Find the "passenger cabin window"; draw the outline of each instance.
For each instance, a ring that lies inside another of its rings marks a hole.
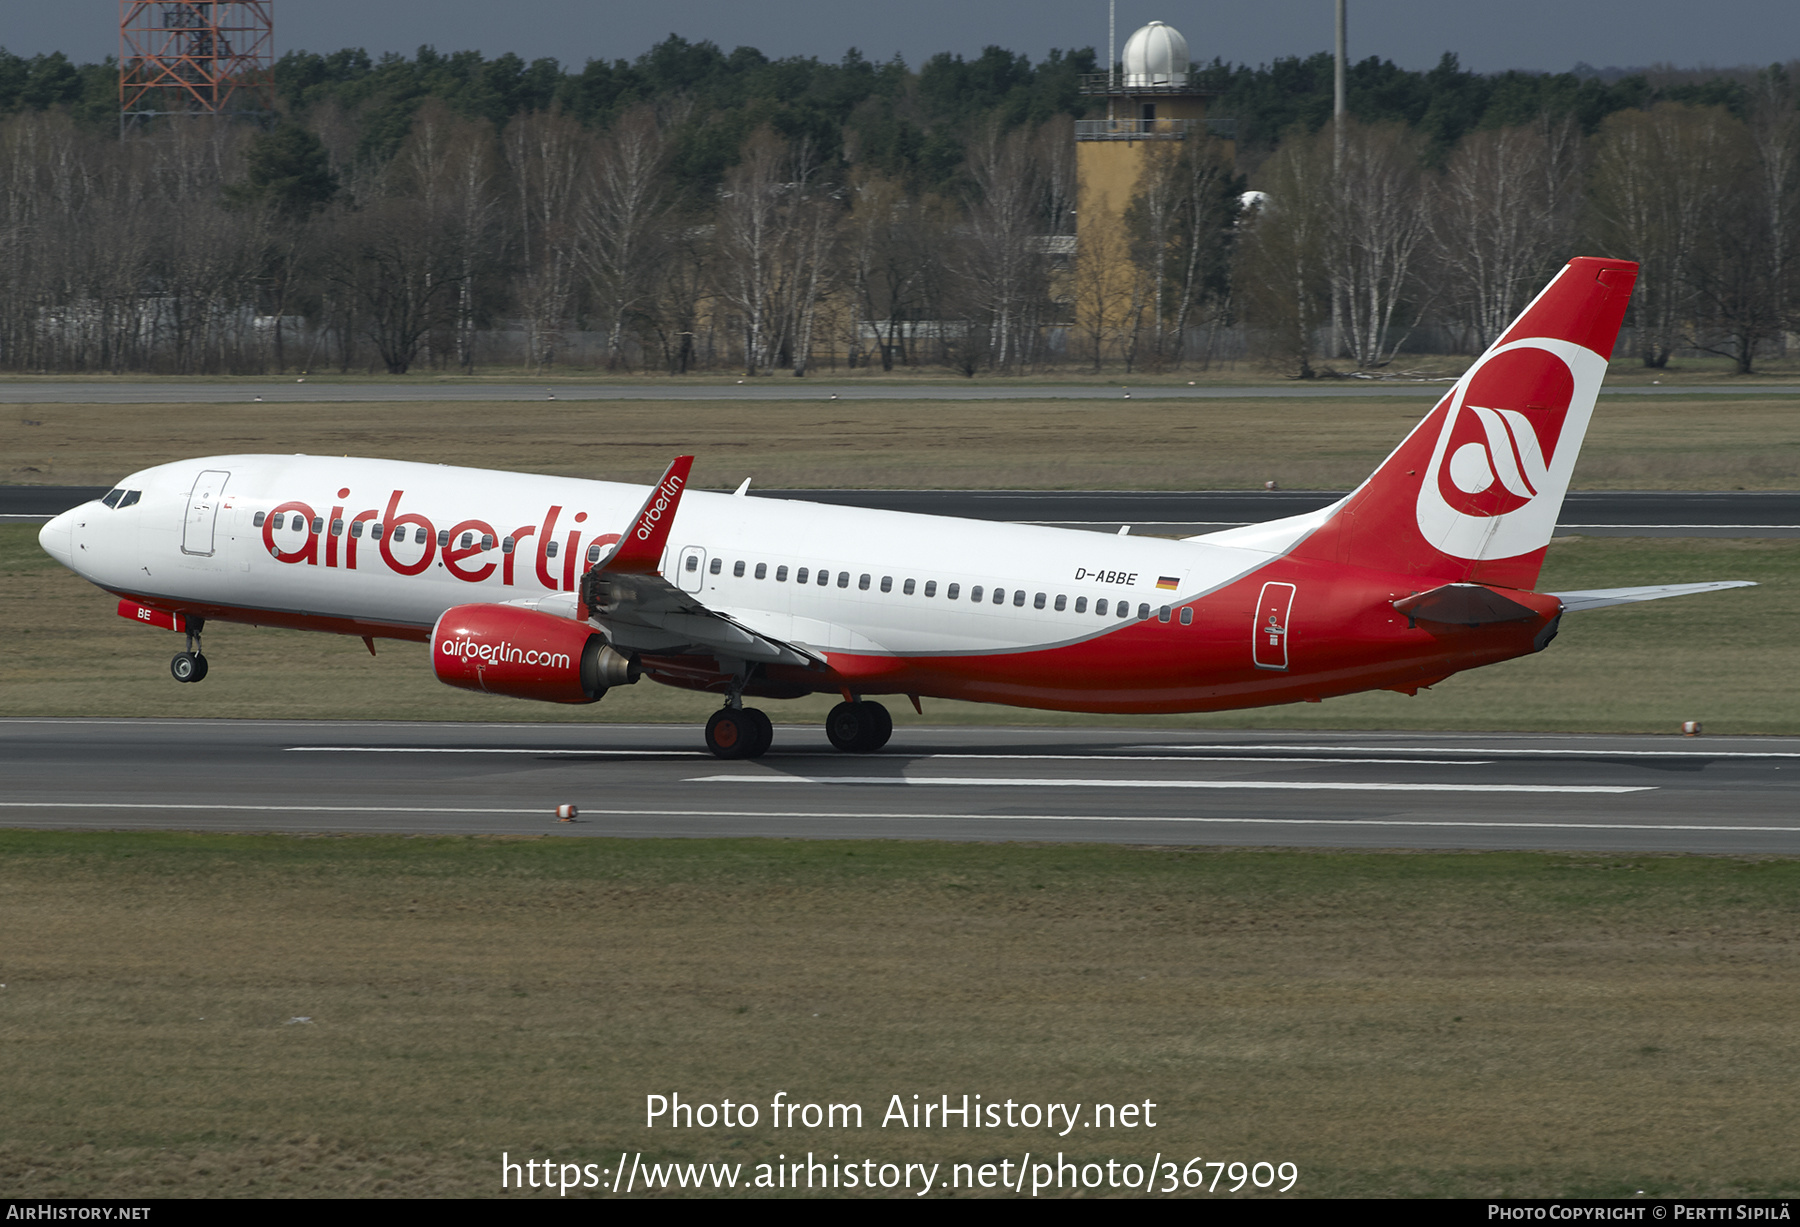
[[[110,509],[116,509],[121,499],[125,493],[124,489],[119,488],[109,491],[102,499],[103,504]]]
[[[1033,603],[1035,609],[1041,610],[1045,608],[1047,598],[1045,593],[1040,592],[1035,595]]]
[[[330,531],[332,536],[337,537],[341,537],[344,530],[344,521],[340,518],[334,518],[331,523]]]
[[[253,517],[253,527],[262,527],[265,521],[267,512],[257,511]]]
[[[971,586],[969,599],[974,603],[980,603],[983,596],[984,588],[979,585]],[[951,594],[954,598],[954,587]]]
[[[817,586],[827,586],[830,579],[830,572],[826,569],[820,568],[817,573]],[[847,583],[847,572],[845,578]]]
[[[1088,602],[1088,598],[1083,596],[1077,598],[1075,602],[1074,609],[1075,613],[1086,613]]]
[[[841,589],[847,589],[849,584],[850,574],[846,571],[838,573],[838,577],[837,586]],[[865,587],[866,585],[866,576],[865,578]]]
[[[587,560],[590,565],[599,563],[601,556],[602,546],[597,542],[590,546],[587,555]],[[483,535],[483,549],[491,547],[491,539]]]
[[[754,579],[761,580],[766,578],[768,572],[767,563],[758,563],[755,568],[754,575]]]
[[[903,594],[908,595],[913,595],[915,591],[915,580],[909,578],[904,581],[903,588]]]
[[[1150,608],[1147,603],[1139,603],[1137,616],[1139,620],[1147,620],[1150,616]]]
[[[709,569],[711,574],[718,575],[722,572],[722,560],[716,557],[711,560]]]
[[[995,588],[993,598],[993,603],[997,605],[1004,604],[1006,594],[1004,589],[1000,588]]]
[[[511,536],[502,537],[501,546],[503,554],[510,554],[514,551],[515,545],[515,539]],[[376,526],[377,533],[379,526]]]
[[[1096,616],[1103,617],[1107,615],[1108,609],[1108,600],[1104,598],[1096,599],[1095,606],[1095,610]]]
[[[447,548],[449,544],[449,534],[448,530],[439,530],[437,534],[437,545],[439,549]]]
[[[473,544],[474,537],[472,532],[465,532],[462,536],[460,545],[462,549],[470,549]]]
[[[796,583],[801,584],[805,584],[808,582],[809,568],[801,567],[796,571]]]
[[[483,551],[491,550],[495,543],[493,535],[484,533],[481,538],[481,547]]]
[[[350,537],[354,539],[359,539],[363,536],[364,528],[364,522],[359,520],[354,520],[350,523],[349,530]]]
[[[1171,619],[1171,608],[1167,606],[1161,606],[1158,612],[1158,620],[1163,623],[1168,623]]]
[[[315,534],[323,532],[324,528],[324,518],[315,516],[312,520],[311,525],[311,532]]]
[[[871,578],[869,573],[865,573],[860,576],[858,584],[859,590],[866,591],[870,588]]]
[[[1180,617],[1180,624],[1186,626],[1192,624],[1193,618],[1193,611],[1192,607],[1185,607],[1181,610]]]
[[[1065,610],[1067,603],[1067,599],[1066,595],[1060,594],[1055,598],[1054,609],[1059,612]]]
[[[746,570],[746,564],[743,560],[739,560],[734,563],[733,572],[734,577],[739,578],[744,577]]]
[[[934,579],[933,581],[927,581],[924,588],[924,595],[929,598],[936,596],[937,583]]]
[[[546,542],[545,549],[545,556],[549,558],[553,558],[557,557],[559,549],[559,543],[553,540]],[[420,534],[423,539],[423,529]]]
[[[959,595],[960,585],[953,583],[948,586],[946,593],[946,600],[957,600]],[[976,595],[973,599],[979,599],[979,590],[977,590]]]
[[[880,586],[880,591],[884,593],[889,593],[892,591],[893,581],[891,576],[884,576],[881,581]]]
[[[698,557],[690,554],[685,561],[685,569],[689,572],[696,572],[698,569]]]
[[[1117,605],[1117,617],[1124,620],[1130,616],[1130,603],[1127,601],[1120,601]]]
[[[777,567],[775,578],[777,582],[784,582],[788,581],[789,569],[785,564]],[[802,582],[804,582],[804,576],[802,575]]]

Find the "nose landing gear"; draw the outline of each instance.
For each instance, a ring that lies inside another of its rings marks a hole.
[[[200,683],[208,674],[208,663],[201,649],[201,635],[204,625],[204,619],[197,617],[188,617],[183,623],[186,634],[186,650],[175,655],[170,664],[171,674],[178,683]]]

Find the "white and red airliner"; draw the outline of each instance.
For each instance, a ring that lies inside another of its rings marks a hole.
[[[1459,671],[1544,650],[1565,612],[1739,585],[1727,582],[1542,594],[1533,590],[1637,273],[1629,261],[1573,259],[1358,490],[1319,512],[1176,541],[846,508],[687,490],[691,457],[679,457],[654,487],[367,459],[234,454],[154,466],[43,527],[41,545],[73,571],[120,598],[120,615],[187,635],[171,671],[183,683],[206,676],[200,631],[214,621],[298,628],[425,642],[438,679],[458,687],[549,702],[588,703],[640,678],[723,695],[705,741],[719,757],[756,757],[770,747],[771,721],[743,699],[841,694],[826,723],[839,749],[868,752],[886,744],[893,722],[871,695],[929,696],[1081,712],[1174,713],[1246,708],[1384,689],[1412,693]]]

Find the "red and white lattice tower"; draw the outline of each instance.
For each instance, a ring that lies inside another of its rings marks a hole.
[[[121,0],[120,109],[122,127],[132,119],[159,115],[222,114],[270,114],[273,110],[273,71],[272,0]]]

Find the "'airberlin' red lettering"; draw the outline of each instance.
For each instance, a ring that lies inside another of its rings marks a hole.
[[[495,564],[490,561],[471,570],[465,570],[460,564],[463,559],[484,552],[482,538],[491,541],[496,537],[495,531],[491,525],[481,520],[464,520],[449,531],[449,544],[443,551],[442,560],[447,571],[460,580],[467,582],[480,582],[491,576],[495,569]],[[474,533],[476,538],[466,549],[459,544],[461,534],[467,531]]]
[[[539,541],[536,560],[536,570],[538,578],[544,587],[553,591],[559,590],[557,580],[549,573],[547,551],[549,544],[555,540],[555,531],[558,518],[562,509],[560,505],[551,505]]]
[[[381,556],[390,569],[401,575],[412,576],[420,574],[430,566],[435,553],[436,545],[433,527],[429,519],[416,513],[398,514],[398,506],[404,492],[398,489],[391,494],[383,520],[384,530],[379,546]],[[392,550],[395,527],[408,525],[423,527],[425,540],[423,553],[417,563],[400,563],[395,557]]]
[[[262,537],[265,548],[278,561],[295,564],[303,562],[310,564],[317,564],[317,537],[311,530],[311,522],[315,513],[310,505],[299,501],[291,501],[282,504],[268,514],[262,527]],[[299,512],[306,537],[301,549],[290,552],[283,552],[276,546],[273,536],[275,519],[289,512]]]

